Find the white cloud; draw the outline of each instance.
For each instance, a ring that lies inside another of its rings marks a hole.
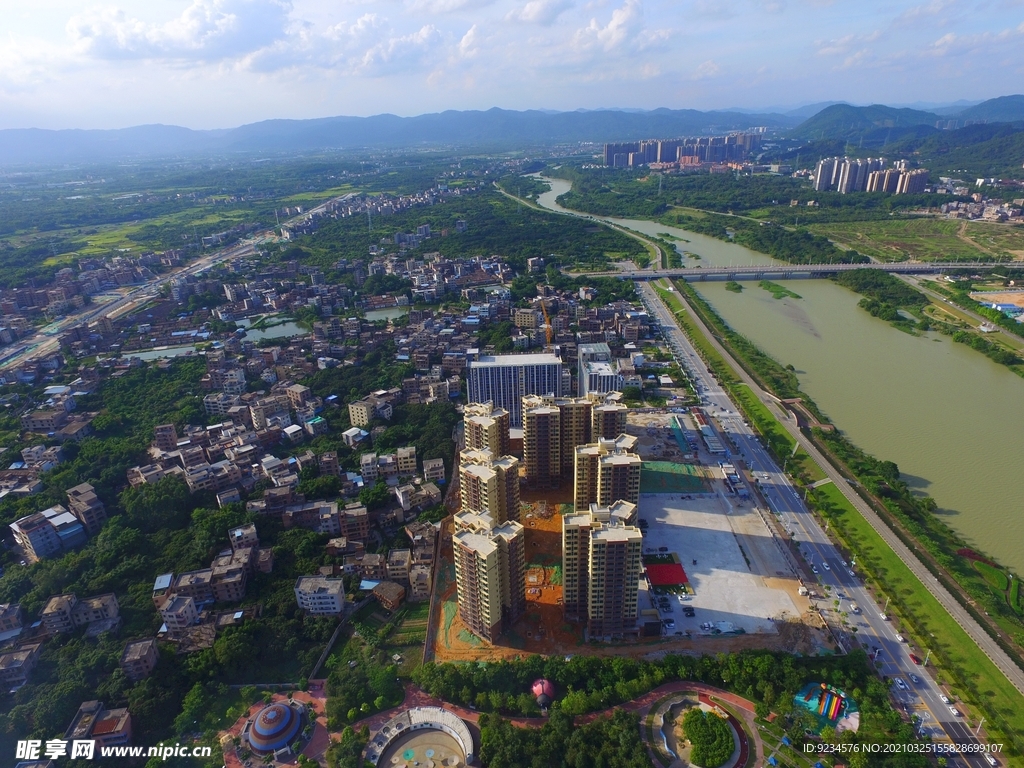
[[[698,66],[692,78],[692,79],[697,80],[705,79],[713,77],[719,74],[721,70],[720,66],[712,60],[707,60]]]
[[[529,0],[525,5],[515,8],[506,15],[506,20],[543,25],[551,25],[564,12],[574,7],[575,3],[571,0]]]
[[[130,16],[119,8],[110,6],[92,9],[73,17],[67,22],[66,29],[76,51],[88,56],[103,59],[171,59],[205,61],[215,61],[237,57],[271,44],[285,34],[291,4],[280,0],[195,0],[176,18],[160,23],[146,22]]]
[[[458,48],[459,53],[462,58],[471,58],[476,56],[479,52],[480,37],[477,25],[474,24],[463,36],[460,41]]]
[[[430,59],[438,59],[443,36],[434,25],[425,25],[409,35],[393,36],[383,40],[365,52],[360,63],[359,72],[374,77],[397,74],[402,72],[422,69]]]
[[[627,0],[622,6],[614,10],[608,23],[603,26],[593,17],[587,27],[578,30],[573,39],[574,47],[580,50],[586,50],[596,46],[608,52],[620,47],[625,43],[635,40],[642,27],[642,6],[640,0]]]
[[[413,0],[409,6],[411,10],[437,14],[444,14],[467,10],[478,9],[491,4],[495,1],[493,0]]]

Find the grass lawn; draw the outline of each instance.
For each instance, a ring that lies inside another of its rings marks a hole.
[[[994,729],[1002,732],[992,740],[1013,742],[1018,750],[1024,751],[1024,698],[986,656],[868,523],[832,483],[815,489],[815,496],[833,510],[833,528],[838,530],[857,557],[858,564],[891,598],[890,606],[907,621],[911,633],[923,649],[931,650],[933,657],[938,657],[957,694],[971,703],[980,704]]]
[[[973,566],[983,577],[988,584],[1004,594],[1009,585],[1007,575],[1001,570],[983,562],[978,561],[974,561]]]
[[[989,223],[927,218],[918,218],[909,220],[848,222],[813,224],[807,228],[816,234],[823,235],[867,255],[886,261],[902,261],[909,258],[927,261],[934,260],[967,259],[1011,258],[1024,255],[1024,233],[1020,229]],[[957,235],[963,226],[963,237]]]

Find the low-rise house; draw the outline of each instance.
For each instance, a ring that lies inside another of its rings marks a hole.
[[[119,665],[129,679],[134,682],[144,679],[153,671],[159,658],[159,650],[155,637],[128,642],[120,659]]]
[[[338,578],[318,576],[304,576],[297,579],[294,590],[299,608],[311,614],[326,615],[338,615],[343,611],[345,598],[344,591],[344,583],[342,578]]]

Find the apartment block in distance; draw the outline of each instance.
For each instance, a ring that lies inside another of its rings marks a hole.
[[[637,437],[622,434],[613,440],[603,438],[594,443],[577,447],[575,454],[575,487],[574,502],[577,510],[588,507],[592,502],[606,507],[621,499],[635,504],[639,501],[641,466],[640,456],[633,452],[637,443]]]
[[[493,642],[507,631],[525,613],[525,534],[523,526],[517,522],[512,521],[490,529],[486,522],[474,528],[461,530],[453,536],[459,615],[470,631],[489,642]]]
[[[547,353],[512,355],[482,356],[474,349],[467,352],[467,385],[469,402],[478,403],[492,402],[495,407],[508,411],[510,415],[510,427],[522,427],[521,399],[525,395],[536,394],[558,396],[563,396],[563,369],[561,360],[556,355]]]

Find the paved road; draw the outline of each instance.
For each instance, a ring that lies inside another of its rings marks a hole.
[[[699,281],[709,279],[760,279],[773,276],[789,279],[803,276],[817,277],[861,269],[874,269],[896,274],[938,274],[964,266],[975,268],[992,268],[1006,265],[996,262],[978,262],[962,265],[945,262],[910,262],[890,263],[868,262],[852,264],[780,264],[716,267],[703,267],[659,270],[656,274],[648,270],[626,270],[590,273],[594,276],[617,277],[625,279],[644,280],[665,277],[684,278],[691,281]],[[602,222],[630,235],[630,231],[609,222]]]
[[[884,674],[903,681],[906,691],[894,685],[893,695],[907,713],[921,717],[921,736],[958,743],[973,743],[977,741],[961,718],[953,714],[942,698],[946,695],[925,671],[912,662],[910,646],[900,639],[854,571],[853,564],[847,563],[803,503],[783,471],[779,469],[722,388],[717,383],[653,288],[648,283],[637,283],[638,290],[651,315],[659,321],[664,336],[682,367],[690,372],[707,413],[713,416],[756,478],[762,494],[782,527],[793,534],[806,564],[815,571],[821,588],[828,597],[819,607],[833,625],[841,625],[841,613],[845,612],[857,633],[840,630],[839,637],[844,646],[849,647],[856,641],[873,653]],[[847,486],[846,482],[806,440],[786,414],[781,414],[781,420],[830,476],[847,497],[854,496],[859,510],[867,506]],[[734,366],[745,382],[769,408],[778,411],[775,401],[738,367]],[[988,766],[981,757],[960,758],[972,768]],[[727,359],[732,359],[704,327],[705,334]],[[876,527],[885,524],[868,508]],[[929,588],[940,587],[928,573]],[[859,614],[852,613],[851,605],[858,604]],[[984,639],[991,639],[976,625]]]

